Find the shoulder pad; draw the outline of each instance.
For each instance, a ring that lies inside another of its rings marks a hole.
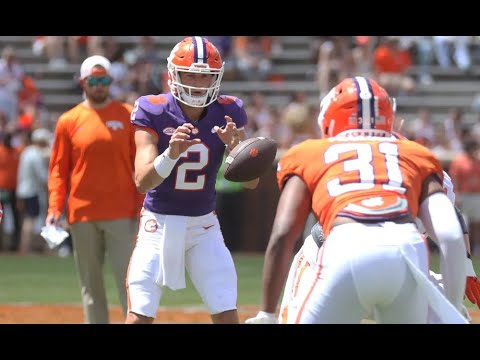
[[[138,99],[139,107],[141,109],[145,112],[152,113],[150,114],[158,115],[164,112],[165,107],[168,102],[168,100],[165,94],[160,94],[158,95],[147,95],[143,96]]]

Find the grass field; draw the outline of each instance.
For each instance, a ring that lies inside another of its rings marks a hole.
[[[5,255],[0,257],[0,304],[28,304],[32,303],[49,304],[56,303],[69,304],[80,303],[80,295],[79,284],[74,266],[73,257],[62,258],[54,256],[13,256]],[[263,262],[263,254],[257,255],[235,255],[235,261],[238,273],[239,297],[239,305],[260,303],[261,277]],[[168,291],[162,299],[162,306],[201,306],[201,300],[187,276],[187,288],[177,291]],[[119,305],[114,279],[111,270],[108,258],[105,268],[105,277],[108,301],[112,304]]]
[[[0,259],[0,304],[19,305],[38,304],[42,305],[63,304],[81,304],[79,285],[75,271],[73,257],[62,258],[54,256],[25,256],[3,255]],[[263,263],[263,254],[246,255],[242,254],[235,254],[234,258],[238,274],[238,305],[252,308],[256,310],[256,306],[261,300],[261,282]],[[187,288],[177,291],[167,291],[161,303],[161,307],[203,307],[199,296],[187,276]],[[109,264],[108,258],[105,268],[105,276],[108,300],[111,305],[119,305],[114,281]],[[480,258],[474,258],[474,266],[477,272],[480,273]],[[432,269],[438,270],[438,258],[434,256],[432,260]],[[477,307],[465,299],[465,305],[473,311]]]

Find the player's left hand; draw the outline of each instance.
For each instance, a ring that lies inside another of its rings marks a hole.
[[[240,142],[238,130],[235,123],[231,117],[225,114],[226,125],[223,127],[214,126],[214,130],[222,141],[223,143],[227,145],[230,151]]]
[[[467,276],[465,294],[470,302],[477,305],[480,310],[480,282],[476,275],[471,258],[467,258]]]

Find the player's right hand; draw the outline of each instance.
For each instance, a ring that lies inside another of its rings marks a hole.
[[[186,123],[176,128],[170,139],[169,143],[169,147],[168,156],[174,160],[178,158],[180,154],[187,150],[190,146],[201,143],[201,140],[197,138],[190,140],[192,132],[195,127],[192,123]]]
[[[276,315],[272,313],[268,313],[266,312],[260,311],[255,317],[247,319],[245,322],[247,324],[276,324],[278,323],[278,319]]]
[[[54,214],[48,214],[48,215],[45,222],[46,226],[52,225],[57,226],[58,226],[58,224],[59,216],[57,216]]]

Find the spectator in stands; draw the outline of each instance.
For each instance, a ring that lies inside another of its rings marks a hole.
[[[110,92],[113,99],[120,101],[126,101],[128,95],[132,90],[132,86],[130,80],[130,71],[129,67],[125,61],[124,52],[125,54],[125,49],[121,48],[118,48],[111,58],[111,68],[110,73],[112,77],[113,81],[110,87]],[[134,94],[137,96],[139,94]]]
[[[2,142],[5,135],[9,132],[9,128],[13,126],[11,124],[10,126],[6,115],[3,111],[0,111],[0,143]]]
[[[470,69],[472,63],[470,50],[469,47],[472,40],[472,36],[434,36],[435,55],[440,66],[444,68],[450,68],[452,65],[452,57],[456,66],[462,71],[466,71]]]
[[[22,81],[24,74],[23,67],[18,60],[14,48],[10,46],[7,46],[3,49],[0,61],[0,111],[3,111],[7,116],[9,121],[17,122],[18,114],[18,94],[22,86]]]
[[[449,169],[449,173],[455,188],[457,204],[467,218],[469,227],[469,232],[471,244],[472,254],[478,256],[480,255],[480,163],[479,143],[472,139],[470,139],[464,142],[464,148],[462,153],[457,155],[453,160]]]
[[[353,40],[353,48],[351,49],[353,61],[353,71],[349,74],[354,74],[359,76],[363,76],[370,77],[372,73],[372,59],[373,49],[375,48],[377,40],[377,36],[355,36]]]
[[[21,230],[21,236],[19,250],[19,254],[25,255],[33,250],[33,243],[35,235],[39,235],[39,230],[34,228],[41,212],[41,204],[47,203],[40,198],[46,196],[48,169],[48,163],[44,154],[45,150],[49,151],[51,143],[52,136],[49,130],[41,128],[32,131],[30,138],[31,142],[22,152],[19,159],[16,194],[17,198],[18,208],[23,212]],[[46,243],[42,241],[43,249],[46,249]]]
[[[206,36],[206,38],[216,46],[219,51],[221,56],[225,63],[224,67],[225,67],[224,73],[222,79],[225,80],[236,80],[236,67],[234,59],[234,55],[233,36]]]
[[[435,128],[431,118],[431,113],[429,109],[425,108],[420,108],[418,111],[417,118],[409,122],[404,131],[404,135],[408,138],[424,144],[425,146],[429,147],[435,143]]]
[[[384,87],[392,96],[396,96],[404,94],[410,94],[414,92],[416,88],[415,81],[408,73],[412,65],[412,58],[409,50],[400,48],[400,38],[396,36],[387,36],[382,39],[380,44],[374,51],[373,57],[374,75],[380,85]]]
[[[352,38],[344,36],[328,36],[324,37],[320,37],[317,41],[312,43],[313,60],[317,65],[317,78],[321,100],[325,96],[333,85],[338,82],[338,80],[353,74],[354,66],[354,61],[352,49]]]
[[[444,131],[449,142],[449,146],[451,150],[457,153],[462,152],[463,148],[463,143],[462,145],[463,138],[462,134],[464,129],[463,116],[463,111],[460,107],[455,107],[450,110],[448,117],[441,123],[443,125]]]
[[[269,36],[236,36],[234,40],[234,47],[236,66],[239,75],[242,80],[247,80],[266,81],[271,73],[272,65],[272,38]]]
[[[20,237],[20,217],[17,208],[16,188],[17,184],[17,175],[20,153],[18,149],[12,146],[12,132],[7,132],[0,143],[0,202],[3,204],[4,212],[11,214],[12,226],[12,231],[8,233],[9,241],[5,240],[7,233],[6,228],[6,221],[3,222],[2,227],[0,227],[0,249],[5,251],[8,242],[8,251],[15,251],[18,249]]]
[[[424,85],[430,85],[434,82],[429,69],[432,66],[434,58],[434,47],[433,40],[432,36],[414,36],[413,39],[416,56],[416,61],[419,67],[418,78],[417,77],[418,82]]]
[[[259,136],[259,134],[263,134],[268,137],[272,135],[271,132],[271,128],[273,123],[271,117],[270,108],[266,102],[265,96],[262,92],[256,91],[250,94],[250,103],[246,107],[246,111],[249,119],[251,123],[249,136]]]
[[[134,92],[138,94],[157,93],[162,89],[160,89],[161,83],[160,74],[156,72],[156,66],[160,61],[158,52],[155,45],[155,37],[151,36],[141,36],[137,45],[134,49],[128,50],[124,55],[130,65],[130,80]],[[158,79],[154,79],[154,76],[158,76]]]
[[[297,92],[292,95],[292,101],[284,107],[282,111],[281,122],[276,126],[282,129],[285,128],[284,132],[276,130],[276,134],[281,135],[282,139],[280,142],[281,147],[285,150],[309,138],[315,138],[319,135],[317,131],[316,117],[312,116],[312,108],[307,102],[305,93],[301,92]]]
[[[53,69],[64,69],[69,63],[78,64],[83,57],[91,55],[95,53],[103,54],[103,49],[101,45],[102,37],[98,36],[37,36],[34,45],[34,51],[36,46],[38,47],[37,53],[45,54],[49,60],[49,66]]]

